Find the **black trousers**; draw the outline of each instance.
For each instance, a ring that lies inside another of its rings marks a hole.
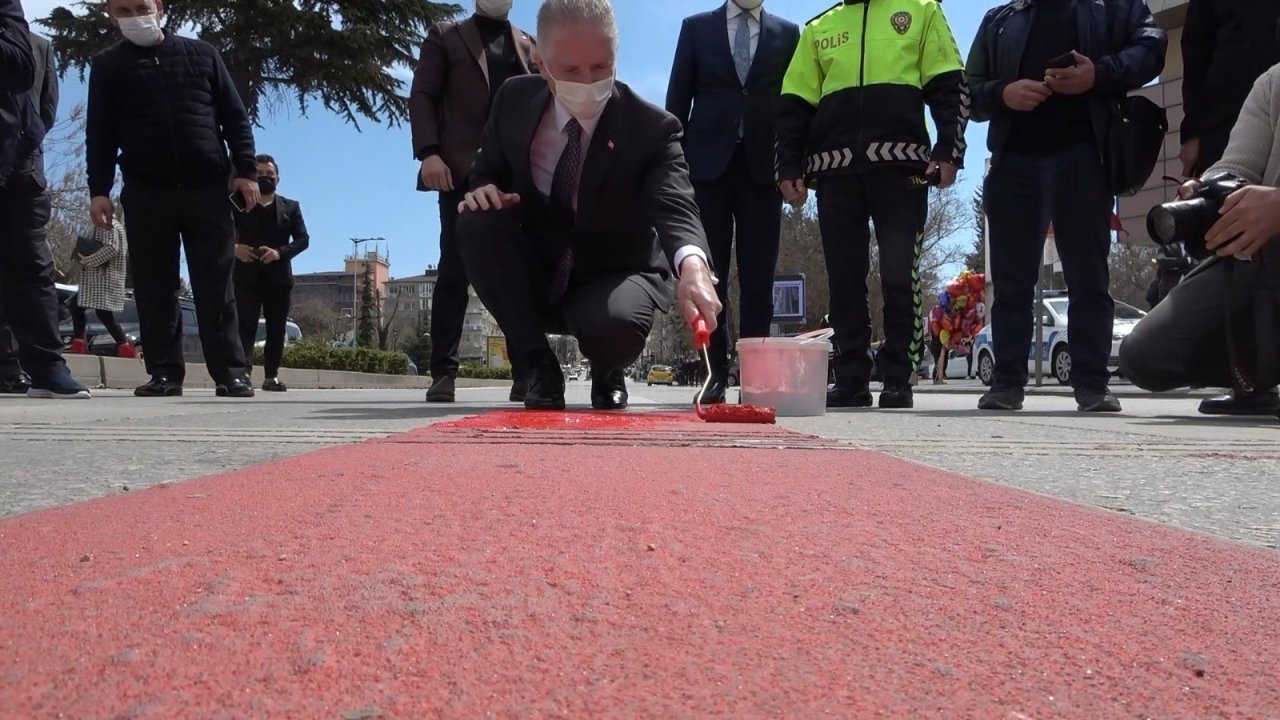
[[[276,378],[282,362],[286,335],[286,326],[291,305],[292,286],[255,279],[248,281],[236,281],[235,294],[239,324],[240,339],[247,361],[252,365],[260,317],[265,320],[264,370],[266,378]]]
[[[469,302],[469,281],[465,265],[460,254],[456,228],[458,217],[457,207],[465,195],[464,189],[439,193],[441,233],[440,238],[440,258],[437,268],[439,273],[432,300],[431,311],[431,348],[430,371],[433,378],[456,374],[459,366],[459,352],[466,312]]]
[[[19,173],[11,177],[6,187],[0,190],[0,288],[7,319],[17,346],[17,357],[23,369],[38,383],[51,375],[67,372],[61,354],[63,345],[58,327],[58,302],[53,273],[54,266],[46,239],[46,226],[50,218],[51,202],[42,178],[35,173]]]
[[[1110,376],[1107,366],[1111,350],[1115,306],[1109,291],[1109,258],[1114,199],[1109,193],[1102,165],[1093,144],[1083,144],[1043,157],[1008,155],[1000,157],[987,176],[983,197],[988,217],[991,267],[994,296],[991,318],[996,367],[993,388],[1018,391],[1026,385],[1034,326],[1035,287],[1043,258],[1043,249],[1050,222],[1054,225],[1055,241],[1068,289],[1072,386],[1080,390],[1098,391],[1107,389]]]
[[[121,326],[112,312],[103,310],[95,309],[94,312],[97,318],[118,345],[125,344],[128,340]],[[76,304],[72,307],[73,330],[73,337],[82,340],[86,339],[88,310]]]
[[[907,386],[922,357],[924,337],[918,264],[928,207],[928,189],[911,185],[909,179],[920,171],[905,167],[888,167],[857,174],[821,178],[817,188],[818,215],[830,285],[830,320],[836,348],[835,374],[838,385],[860,387],[868,385],[873,363],[868,354],[872,335],[867,283],[870,266],[871,222],[875,226],[883,290],[885,342],[878,356],[885,386]]]
[[[625,368],[640,357],[659,307],[642,280],[630,273],[612,273],[586,277],[572,276],[563,300],[553,305],[547,299],[556,262],[552,243],[535,241],[522,230],[518,209],[497,211],[466,213],[459,218],[457,230],[461,253],[476,292],[501,326],[512,352],[514,373],[516,355],[522,355],[522,365],[531,365],[547,358],[552,352],[545,333],[570,334],[578,339],[580,352],[591,362],[594,377],[601,372]]]
[[[6,320],[0,320],[0,380],[16,377],[24,373],[18,354],[18,344],[11,327]]]
[[[773,283],[779,251],[782,199],[775,185],[759,185],[750,179],[744,149],[740,143],[724,176],[712,183],[695,183],[696,198],[715,269],[721,280],[717,287],[717,293],[726,310],[717,318],[718,328],[712,335],[709,351],[713,371],[726,378],[729,367],[729,333],[726,321],[729,296],[729,272],[735,240],[740,292],[740,337],[768,337],[773,317]]]
[[[180,251],[185,251],[205,361],[211,377],[220,384],[244,375],[247,365],[240,338],[232,280],[235,234],[231,207],[225,187],[193,188],[157,187],[126,184],[121,194],[144,356],[147,372],[180,383],[185,380],[180,294]]]
[[[1138,324],[1121,345],[1120,368],[1123,375],[1141,389],[1159,392],[1186,387],[1232,387],[1236,385],[1228,352],[1227,333],[1227,309],[1231,311],[1230,325],[1236,342],[1238,358],[1257,389],[1272,388],[1280,378],[1280,367],[1258,367],[1258,310],[1263,302],[1271,302],[1274,317],[1275,296],[1264,289],[1260,293],[1257,283],[1258,267],[1252,264],[1213,260],[1190,274]],[[1271,325],[1268,341],[1274,342],[1280,330]]]

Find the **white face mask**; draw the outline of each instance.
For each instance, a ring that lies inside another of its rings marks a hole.
[[[581,121],[595,118],[600,115],[612,94],[616,76],[612,75],[605,79],[591,84],[561,81],[551,76],[556,88],[556,97],[574,117]]]
[[[128,41],[143,47],[153,47],[163,42],[163,34],[159,24],[159,18],[155,13],[151,15],[121,18],[117,19],[121,32]]]
[[[762,6],[764,0],[733,0],[734,3],[743,10],[750,11],[754,10]]]
[[[501,18],[507,15],[512,5],[512,0],[476,0],[477,10],[483,15],[494,18]]]

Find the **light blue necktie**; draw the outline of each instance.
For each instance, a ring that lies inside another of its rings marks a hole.
[[[739,22],[736,30],[733,54],[736,69],[741,83],[745,85],[751,64],[750,31],[747,12],[743,11],[739,16]]]

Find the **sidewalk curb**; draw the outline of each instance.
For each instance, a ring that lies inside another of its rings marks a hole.
[[[432,382],[429,376],[388,375],[337,371],[281,368],[280,379],[290,387],[298,389],[427,389]],[[142,360],[67,354],[65,358],[74,378],[91,387],[103,389],[131,389],[147,382],[149,378]],[[208,377],[203,365],[189,364],[184,387],[192,389],[212,389],[215,383]],[[456,387],[471,388],[506,387],[511,381],[458,378]]]

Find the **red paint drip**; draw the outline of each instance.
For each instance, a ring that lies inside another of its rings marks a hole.
[[[687,413],[655,412],[615,412],[593,411],[570,412],[525,410],[521,411],[495,411],[453,422],[439,424],[433,427],[442,428],[497,430],[558,430],[573,429],[582,430],[651,429],[674,422],[694,422],[697,418]]]

